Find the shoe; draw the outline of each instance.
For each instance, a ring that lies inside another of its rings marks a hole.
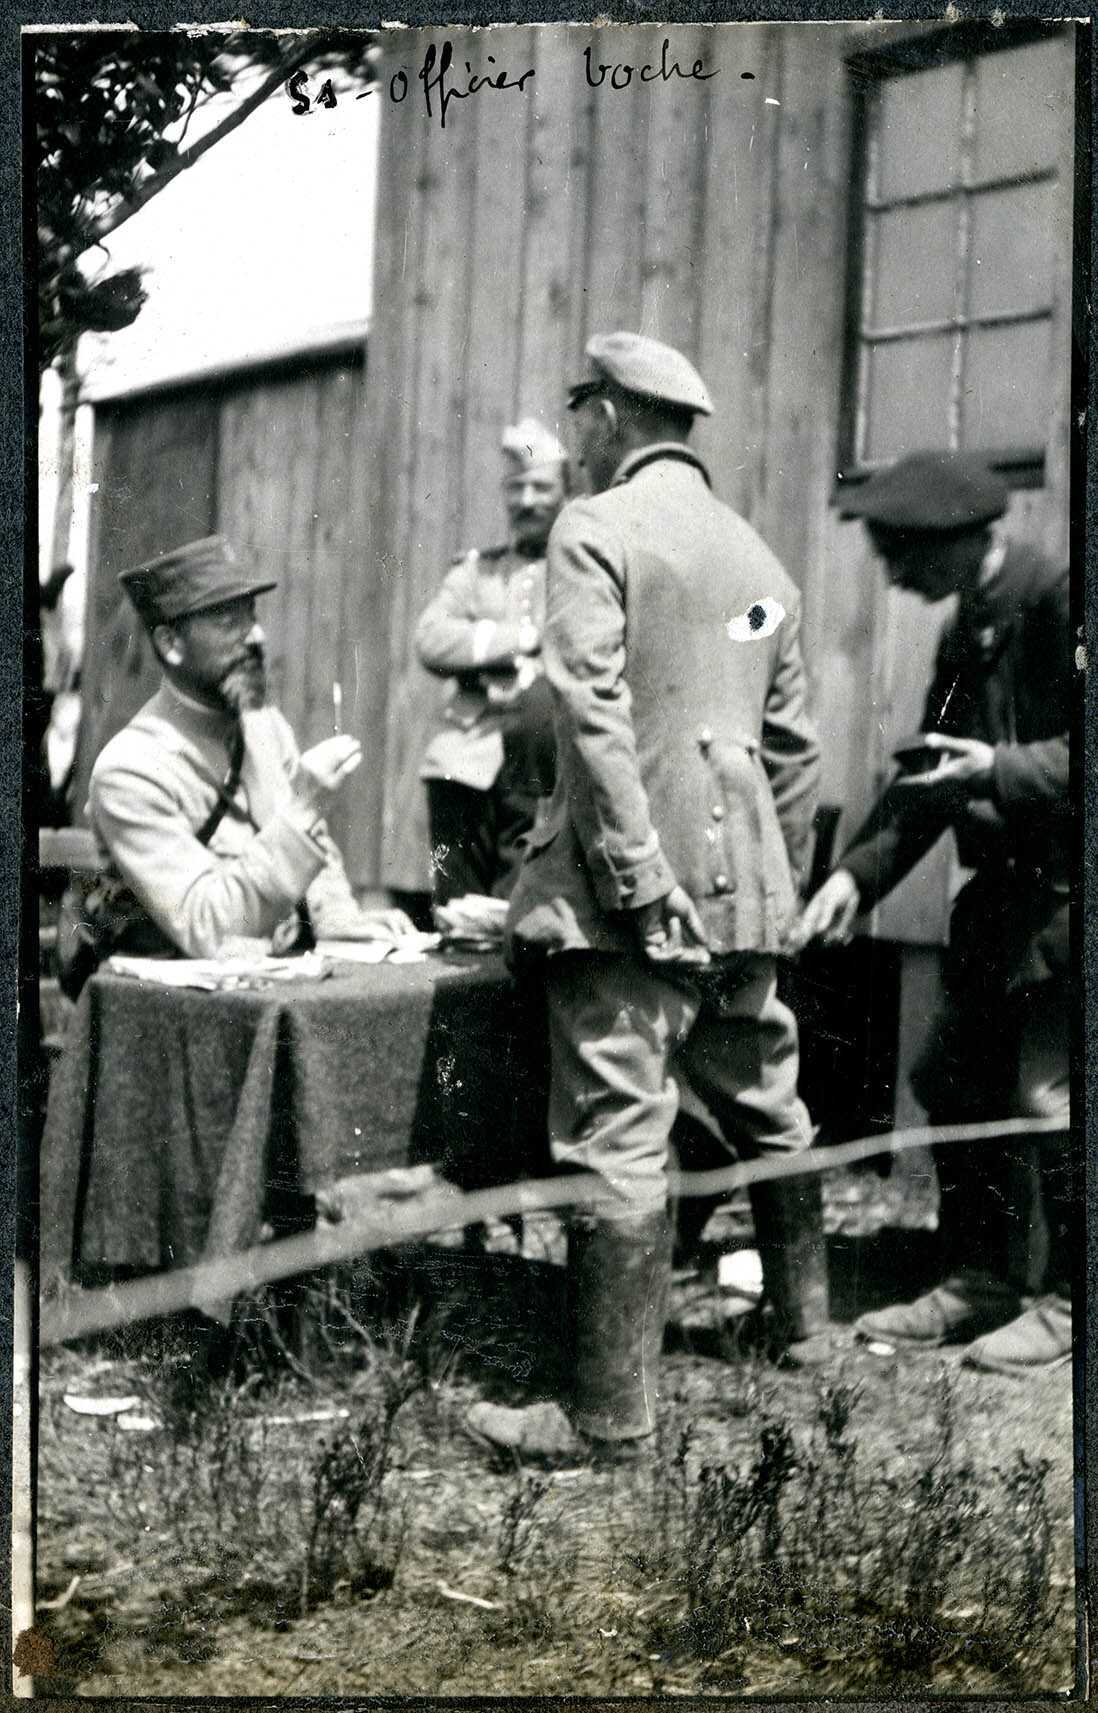
[[[654,1448],[654,1440],[599,1441],[578,1432],[563,1409],[553,1401],[543,1401],[519,1408],[505,1407],[484,1402],[474,1405],[465,1417],[464,1428],[473,1439],[499,1450],[548,1463],[577,1462],[600,1464],[635,1462]]]
[[[497,1449],[550,1461],[583,1458],[587,1456],[587,1447],[561,1407],[552,1401],[544,1401],[517,1408],[482,1402],[474,1405],[467,1414],[464,1425],[470,1436]]]
[[[854,1335],[861,1340],[879,1340],[896,1345],[929,1349],[939,1348],[1003,1326],[1017,1315],[1021,1305],[1017,1293],[1009,1286],[986,1275],[972,1274],[955,1275],[909,1304],[894,1305],[862,1315],[854,1322]]]
[[[976,1340],[962,1357],[963,1364],[984,1371],[1015,1375],[1055,1369],[1068,1363],[1072,1355],[1072,1317],[1070,1303],[1061,1297],[1051,1295],[1039,1299],[1026,1311],[996,1331]]]

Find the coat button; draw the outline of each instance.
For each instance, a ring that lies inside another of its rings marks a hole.
[[[729,889],[729,881],[727,875],[720,873],[714,877],[714,887],[717,892],[727,892]]]
[[[699,745],[703,750],[707,750],[711,745],[713,741],[713,735],[711,729],[707,727],[703,727],[698,735],[698,741]]]
[[[713,806],[711,812],[713,820],[718,821],[722,821],[725,815],[725,810],[723,805],[718,803]]]

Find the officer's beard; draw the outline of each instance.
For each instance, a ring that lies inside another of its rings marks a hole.
[[[545,557],[548,538],[552,526],[553,518],[546,519],[542,514],[535,517],[526,514],[522,514],[512,522],[512,544],[516,552],[525,558],[536,559]]]
[[[221,699],[234,712],[239,713],[262,707],[266,701],[267,687],[265,658],[263,649],[252,644],[229,668],[220,681],[219,688]]]

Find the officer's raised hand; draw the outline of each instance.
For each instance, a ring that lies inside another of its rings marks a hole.
[[[305,807],[317,813],[323,813],[332,799],[363,760],[360,742],[349,734],[340,734],[323,740],[301,754],[292,781],[294,792]]]
[[[953,736],[932,732],[925,735],[924,746],[927,751],[939,753],[939,760],[933,770],[925,773],[904,773],[893,783],[892,790],[909,801],[936,798],[942,795],[983,796],[989,793],[992,785],[995,753],[993,746],[979,739]]]
[[[840,867],[821,886],[787,934],[783,950],[789,953],[799,951],[813,939],[819,938],[826,947],[848,943],[860,906],[860,890],[852,874]]]
[[[710,963],[710,954],[704,928],[698,911],[685,889],[676,884],[666,896],[633,912],[636,930],[646,957],[657,963],[701,966]]]

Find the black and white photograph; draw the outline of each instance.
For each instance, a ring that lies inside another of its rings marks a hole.
[[[925,20],[316,25],[35,23],[22,32],[30,492],[24,625],[24,793],[13,1411],[12,1687],[32,1698],[898,1699],[1084,1696],[1088,1677],[1084,1553],[1083,694],[1090,215],[1090,21],[949,9]]]

